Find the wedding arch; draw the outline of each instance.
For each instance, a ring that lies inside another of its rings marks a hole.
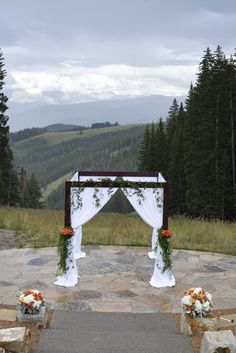
[[[81,251],[82,233],[82,226],[94,217],[105,205],[115,193],[120,188],[135,210],[146,223],[153,228],[151,245],[152,251],[148,252],[149,259],[155,259],[154,273],[149,283],[155,287],[171,287],[175,285],[175,279],[170,269],[164,270],[164,264],[161,250],[157,243],[157,236],[160,229],[168,230],[168,184],[160,172],[112,172],[90,171],[76,171],[71,180],[65,182],[65,208],[64,227],[72,227],[74,234],[71,241],[66,262],[66,272],[56,278],[55,284],[61,286],[70,287],[74,286],[78,283],[79,275],[77,266],[75,260],[87,256]]]

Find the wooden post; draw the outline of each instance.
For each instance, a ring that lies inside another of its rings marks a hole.
[[[163,209],[163,229],[168,229],[168,210],[169,204],[168,195],[169,197],[168,192],[168,183],[164,183],[163,189],[164,187],[164,192]]]
[[[70,212],[71,214],[71,182],[66,182],[65,185],[65,207],[64,222],[64,226],[66,227],[70,227],[71,225]]]

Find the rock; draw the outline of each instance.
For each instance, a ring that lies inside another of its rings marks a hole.
[[[181,333],[191,336],[201,336],[203,332],[208,331],[212,331],[216,330],[217,322],[217,318],[216,316],[215,318],[213,314],[208,314],[208,316],[204,317],[199,317],[193,318],[187,315],[182,314],[180,322],[181,329]]]
[[[13,353],[27,353],[31,352],[32,349],[31,344],[31,335],[30,330],[25,328],[26,327],[16,327],[14,328],[4,329],[0,329],[0,346],[4,348],[4,349]]]
[[[234,333],[230,330],[221,330],[223,331],[209,332],[204,332],[204,334],[201,343],[200,353],[214,353],[216,352],[221,353],[219,352],[226,353],[236,353],[236,339],[233,334]]]

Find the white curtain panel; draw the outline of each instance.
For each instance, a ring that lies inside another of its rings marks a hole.
[[[157,248],[156,259],[154,267],[154,271],[152,277],[150,281],[150,285],[156,288],[173,287],[175,286],[175,278],[171,270],[166,270],[162,272],[164,266],[162,254],[162,250],[159,245]]]
[[[140,197],[132,192],[134,189],[127,189],[128,194],[123,190],[126,196],[133,207],[142,219],[149,225],[153,228],[151,245],[152,251],[148,253],[149,258],[154,259],[156,256],[155,247],[157,240],[157,231],[163,224],[163,188],[158,188],[157,192],[158,192],[160,200],[162,204],[162,207],[158,207],[156,200],[156,196],[152,188],[147,188],[145,189],[141,189],[144,197],[144,200],[141,199],[141,205],[140,202]],[[146,182],[157,182],[159,179],[160,172],[158,177],[123,177],[123,179],[127,181]]]
[[[105,205],[114,194],[117,190],[117,188],[114,188],[110,191],[109,188],[97,188],[98,190],[97,196],[99,197],[100,203],[99,207],[96,204],[96,202],[93,196],[96,188],[85,188],[80,195],[82,200],[82,204],[81,207],[77,207],[77,188],[71,188],[71,225],[74,231],[74,234],[72,238],[72,244],[69,250],[69,255],[67,261],[67,270],[65,274],[61,276],[57,277],[55,284],[61,286],[67,287],[71,287],[75,286],[78,282],[78,278],[79,278],[77,266],[75,260],[78,258],[84,257],[87,255],[81,251],[82,231],[82,225],[86,223],[98,213]],[[101,180],[101,177],[80,177],[80,181],[84,181],[89,180],[97,181]],[[70,181],[78,181],[78,173],[77,171]],[[110,177],[111,180],[115,180],[116,177]]]
[[[144,221],[152,227],[153,227],[152,242],[152,252],[148,253],[149,258],[155,258],[155,262],[153,275],[151,279],[150,284],[154,287],[158,288],[167,287],[171,287],[175,286],[175,279],[171,271],[167,270],[163,272],[164,265],[162,255],[162,251],[160,247],[161,246],[157,246],[157,251],[155,251],[155,247],[157,243],[157,231],[162,227],[163,223],[163,188],[158,188],[158,192],[162,207],[158,207],[156,200],[155,194],[152,188],[141,189],[144,197],[140,205],[140,197],[137,195],[132,193],[132,189],[127,189],[128,193],[124,193],[136,211]],[[152,182],[157,181],[157,178],[153,177],[123,177],[123,179],[129,181]],[[158,178],[158,182],[166,182],[159,172]]]
[[[76,194],[78,188],[72,188],[71,193],[71,197],[73,201],[74,206],[75,207],[71,206],[71,225],[74,230],[75,237],[74,240],[74,253],[75,259],[81,258],[87,255],[81,251],[82,233],[82,225],[86,223],[91,219],[101,210],[114,194],[117,190],[117,188],[110,189],[108,188],[96,188],[98,191],[97,195],[99,198],[100,206],[96,205],[94,197],[95,188],[85,188],[81,194],[82,203],[81,207],[77,207],[77,198]],[[78,180],[83,181],[89,180],[98,181],[103,178],[94,176],[92,177],[81,176]],[[113,180],[117,177],[109,177],[109,179]],[[77,181],[78,179],[78,173],[77,175]]]
[[[76,263],[73,252],[73,242],[72,240],[68,250],[68,256],[66,260],[66,265],[67,269],[66,273],[60,276],[59,275],[54,283],[55,284],[59,286],[70,287],[71,287],[75,286],[78,282],[79,275]]]

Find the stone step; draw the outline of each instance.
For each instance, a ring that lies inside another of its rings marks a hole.
[[[172,318],[170,314],[162,314],[158,313],[152,314],[110,313],[88,312],[69,312],[58,310],[55,314],[51,330],[43,330],[40,340],[38,348],[35,353],[133,353],[131,352],[140,353],[189,353],[193,352],[189,339],[181,334],[176,333],[175,327]]]

